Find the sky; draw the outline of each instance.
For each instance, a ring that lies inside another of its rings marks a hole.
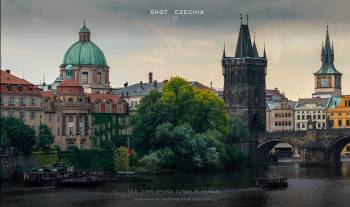
[[[252,37],[255,31],[258,50],[261,54],[265,42],[268,61],[267,88],[279,88],[290,99],[295,100],[300,97],[310,97],[314,89],[314,74],[321,66],[321,46],[326,34],[326,25],[328,20],[330,37],[334,43],[336,68],[343,73],[343,94],[350,94],[350,11],[350,1],[345,0],[196,0],[44,0],[1,0],[1,69],[9,69],[15,74],[37,85],[45,79],[45,83],[51,83],[59,75],[59,66],[67,49],[78,40],[78,32],[84,21],[91,32],[91,40],[99,46],[103,51],[110,69],[110,82],[113,87],[121,87],[126,80],[130,84],[148,80],[148,73],[153,72],[154,79],[161,81],[176,75],[184,77],[190,81],[199,81],[209,86],[211,81],[214,87],[223,88],[223,79],[221,61],[224,42],[226,43],[226,56],[233,56],[238,36],[240,21],[240,13],[249,14],[249,25]],[[203,10],[204,14],[185,15],[174,12],[183,10]],[[152,10],[168,10],[167,14],[160,15],[152,14]]]

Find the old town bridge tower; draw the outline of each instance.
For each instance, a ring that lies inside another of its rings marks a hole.
[[[238,40],[234,57],[230,57],[226,56],[225,46],[224,48],[222,60],[222,71],[224,78],[224,99],[225,105],[230,115],[240,117],[253,134],[255,133],[264,132],[266,129],[266,105],[265,101],[266,89],[266,82],[265,82],[267,63],[265,48],[264,49],[262,58],[259,55],[256,46],[254,36],[254,43],[252,44],[249,31],[248,22],[248,14],[247,17],[247,23],[243,25],[242,18],[242,13],[241,16],[241,22]]]

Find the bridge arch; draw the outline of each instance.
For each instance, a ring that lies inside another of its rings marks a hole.
[[[290,144],[293,148],[294,150],[298,148],[295,143],[294,143],[289,140],[281,138],[270,138],[268,139],[262,140],[258,145],[256,150],[257,154],[257,160],[262,162],[267,161],[269,152],[271,151],[273,147],[280,143],[286,143]]]
[[[328,160],[332,163],[339,164],[341,163],[340,159],[340,155],[342,150],[346,145],[350,143],[350,135],[342,135],[334,139],[328,143],[328,154],[327,152]]]

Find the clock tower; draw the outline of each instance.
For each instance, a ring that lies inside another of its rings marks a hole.
[[[313,97],[319,97],[323,98],[334,97],[341,97],[341,79],[342,73],[338,72],[334,65],[334,51],[333,42],[331,46],[330,42],[328,28],[327,24],[327,30],[325,44],[322,44],[321,59],[322,63],[321,67],[318,71],[314,73],[315,81],[315,92],[313,93]]]

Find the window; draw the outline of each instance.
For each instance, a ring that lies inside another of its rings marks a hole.
[[[33,110],[31,113],[30,111],[30,118],[31,120],[35,120],[36,116],[36,114]]]
[[[3,99],[4,99],[1,95],[0,97],[0,104],[3,105]]]
[[[51,124],[52,120],[52,116],[53,115],[49,114],[49,121]]]
[[[88,82],[88,72],[82,72],[82,82],[83,84],[87,84]]]
[[[19,114],[19,118],[23,120],[25,120],[25,112],[24,111],[20,111]]]
[[[57,134],[60,135],[60,128],[58,126],[57,130]]]
[[[98,72],[97,74],[97,78],[98,84],[102,84],[102,76],[101,72]]]
[[[69,135],[73,135],[73,127],[69,127]]]
[[[9,107],[10,106],[14,106],[14,97],[10,96],[12,97],[9,97],[8,102]]]
[[[68,119],[70,121],[68,122],[73,122],[73,116],[71,114]]]
[[[33,97],[31,99],[31,104],[32,106],[36,105],[36,99],[37,98]]]
[[[338,120],[338,126],[342,126],[342,120]]]
[[[12,85],[7,85],[7,89],[8,91],[12,91]]]
[[[350,120],[346,120],[346,126],[350,126]]]
[[[25,97],[21,97],[20,96],[19,101],[20,106],[25,106]]]
[[[14,111],[9,111],[9,117],[14,117]]]

